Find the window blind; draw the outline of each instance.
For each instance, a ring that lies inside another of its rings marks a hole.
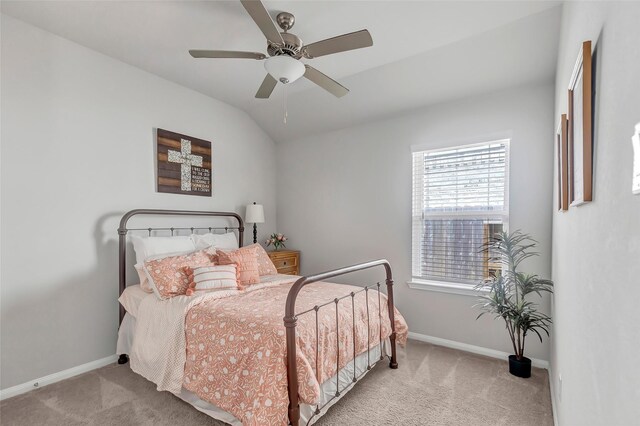
[[[420,279],[469,283],[475,283],[487,277],[492,267],[488,256],[481,251],[482,244],[488,241],[494,233],[501,231],[508,220],[508,139],[482,144],[464,146],[442,150],[413,152],[413,242],[412,275]]]

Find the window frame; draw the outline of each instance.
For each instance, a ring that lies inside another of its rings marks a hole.
[[[420,144],[411,147],[412,204],[411,209],[411,278],[407,283],[409,288],[469,296],[478,296],[478,291],[474,289],[475,284],[462,282],[427,279],[413,275],[415,256],[422,257],[414,252],[414,228],[416,219],[424,222],[425,216],[422,212],[419,217],[415,215],[415,174],[414,153],[435,153],[498,144],[505,144],[505,178],[504,209],[498,212],[463,212],[457,212],[429,215],[433,218],[439,217],[443,218],[478,217],[500,219],[504,231],[508,231],[510,216],[510,178],[511,162],[510,151],[511,137],[488,139],[481,142],[452,144],[444,147],[434,148]]]

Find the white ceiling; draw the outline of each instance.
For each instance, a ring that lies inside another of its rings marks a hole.
[[[266,52],[264,37],[238,1],[1,1],[2,12],[120,60],[245,110],[277,141],[297,138],[306,134],[335,129],[364,122],[419,107],[510,86],[552,78],[555,71],[560,12],[557,2],[528,1],[524,2],[334,1],[264,1],[273,18],[280,10],[295,13],[296,23],[291,31],[308,43],[364,28],[370,29],[374,42],[374,47],[309,60],[312,65],[349,88],[352,93],[338,100],[303,78],[287,87],[288,124],[283,123],[283,87],[279,84],[269,101],[253,98],[266,73],[260,61],[235,59],[195,60],[188,55],[187,49],[221,49]]]

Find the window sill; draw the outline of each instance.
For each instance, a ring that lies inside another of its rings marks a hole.
[[[474,285],[470,284],[455,283],[423,280],[415,278],[407,282],[409,288],[414,289],[438,292],[453,294],[476,297],[479,295],[489,293],[486,291],[479,291],[474,289]]]

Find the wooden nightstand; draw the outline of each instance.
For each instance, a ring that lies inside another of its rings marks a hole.
[[[300,251],[286,250],[271,251],[267,252],[269,257],[274,264],[279,274],[300,275]]]

